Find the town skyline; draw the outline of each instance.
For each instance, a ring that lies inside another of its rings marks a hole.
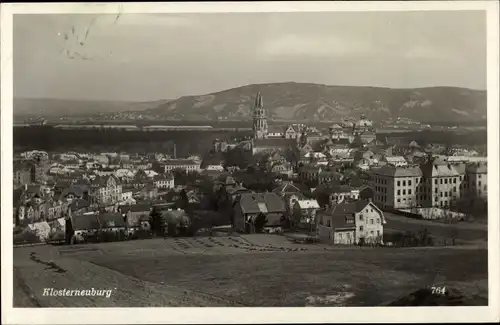
[[[103,100],[146,101],[207,94],[250,84],[293,82],[332,85],[383,87],[387,88],[458,87],[482,90],[486,89],[486,41],[485,14],[479,11],[423,12],[341,12],[295,13],[166,14],[82,15],[19,15],[14,20],[14,50],[17,54],[14,61],[14,96],[24,98],[42,98]],[[207,29],[215,32],[207,35]]]

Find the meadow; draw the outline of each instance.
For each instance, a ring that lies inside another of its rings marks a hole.
[[[18,248],[14,251],[14,272],[22,285],[15,284],[14,297],[19,306],[25,306],[34,301],[41,307],[113,306],[130,307],[153,306],[373,306],[385,305],[416,290],[433,286],[445,286],[450,290],[460,290],[469,305],[487,305],[487,250],[472,247],[388,248],[333,247],[322,244],[309,245],[293,243],[279,235],[243,235],[241,236],[174,238],[69,246],[45,246]],[[49,297],[41,295],[44,287],[69,288],[110,288],[114,290],[111,298],[93,297]],[[65,271],[60,273],[34,262],[32,255],[41,260],[50,261]]]

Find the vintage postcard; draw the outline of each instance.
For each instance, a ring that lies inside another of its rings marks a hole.
[[[347,2],[131,3],[1,4],[1,120],[2,324],[200,323],[482,322],[499,320],[499,61],[499,6],[497,1],[423,2]]]

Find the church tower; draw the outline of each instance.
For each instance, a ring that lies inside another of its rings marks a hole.
[[[263,105],[263,100],[261,95],[259,91],[256,97],[253,112],[253,135],[254,139],[260,139],[267,138],[268,130],[268,126],[266,117],[266,113],[265,109]]]

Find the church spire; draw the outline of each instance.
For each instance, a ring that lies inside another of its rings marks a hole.
[[[267,138],[268,127],[267,122],[265,109],[263,105],[263,101],[262,96],[259,91],[255,99],[255,106],[253,110],[253,128],[254,138],[257,139]]]
[[[258,93],[255,100],[255,108],[263,108],[263,100],[260,92],[258,92]]]

